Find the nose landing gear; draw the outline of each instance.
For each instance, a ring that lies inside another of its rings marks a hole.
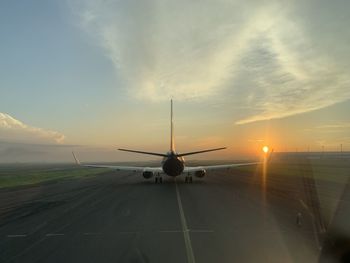
[[[192,183],[193,181],[192,176],[188,174],[189,175],[186,175],[185,179],[185,183]]]
[[[157,173],[155,177],[155,183],[162,183],[163,182],[162,177],[161,175],[160,177],[160,173]]]

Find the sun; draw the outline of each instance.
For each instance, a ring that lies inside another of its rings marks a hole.
[[[264,146],[262,149],[264,153],[268,153],[269,149],[269,147],[268,146]]]

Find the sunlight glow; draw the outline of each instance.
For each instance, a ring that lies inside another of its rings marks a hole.
[[[264,146],[262,149],[264,153],[268,153],[269,149],[269,147],[268,146]]]

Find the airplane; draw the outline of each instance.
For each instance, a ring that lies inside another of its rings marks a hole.
[[[120,148],[118,150],[122,151],[155,156],[162,157],[161,166],[159,167],[150,167],[128,166],[122,166],[91,164],[81,164],[73,151],[72,153],[77,165],[86,167],[105,168],[113,169],[119,171],[124,171],[141,172],[145,179],[149,179],[155,176],[155,183],[163,183],[162,173],[172,177],[176,177],[185,174],[185,183],[192,183],[193,180],[192,175],[202,179],[206,175],[207,171],[213,170],[228,169],[234,167],[254,165],[261,164],[261,162],[255,162],[239,163],[219,165],[201,166],[191,167],[185,166],[185,161],[184,156],[186,156],[227,149],[224,147],[181,153],[177,153],[175,150],[173,117],[173,102],[171,99],[170,120],[170,150],[166,153],[160,153],[150,152]]]

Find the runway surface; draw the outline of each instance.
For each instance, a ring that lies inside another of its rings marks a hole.
[[[202,179],[194,178],[193,184],[186,184],[181,177],[176,180],[165,176],[163,184],[154,184],[153,180],[146,181],[140,174],[112,171],[97,177],[24,187],[0,191],[1,204],[0,209],[0,262],[316,262],[319,254],[318,237],[315,233],[315,224],[308,212],[308,197],[302,194],[300,183],[297,179],[283,180],[270,177],[265,184],[266,193],[263,188],[261,173],[252,173],[233,170],[211,173]],[[302,212],[301,224],[297,225],[297,215]]]

